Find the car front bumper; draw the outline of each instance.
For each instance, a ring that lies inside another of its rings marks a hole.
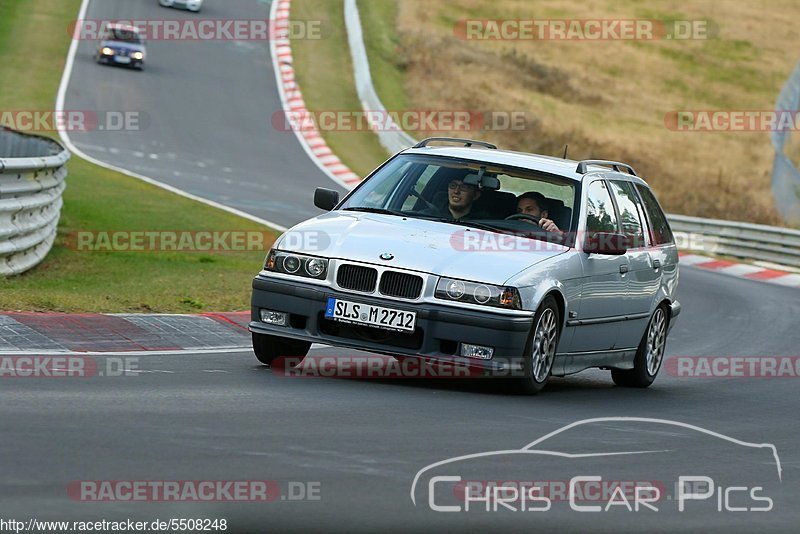
[[[354,294],[292,281],[272,279],[260,275],[253,280],[250,331],[258,333],[397,356],[414,356],[436,361],[444,361],[497,371],[519,369],[532,324],[533,314],[522,316],[511,316],[494,313],[490,310],[466,310],[444,305],[409,303]],[[328,297],[417,312],[415,334],[397,334],[366,326],[356,327],[332,321],[324,317]],[[461,342],[493,347],[494,354],[491,360],[461,357],[459,353]],[[289,313],[290,326],[278,326],[263,323],[260,319],[260,309]]]
[[[110,55],[98,54],[98,62],[101,63],[118,66],[124,67],[139,68],[144,64],[144,60],[136,60],[130,57],[130,61],[126,63],[121,62],[117,60],[115,55]]]

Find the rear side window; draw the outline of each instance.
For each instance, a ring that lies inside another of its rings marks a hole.
[[[644,203],[651,228],[651,240],[654,245],[659,245],[674,243],[674,238],[665,215],[652,192],[647,187],[637,184],[636,187]]]
[[[613,203],[605,182],[602,179],[591,183],[588,190],[587,209],[587,233],[590,234],[597,232],[618,232],[618,223]]]
[[[644,232],[645,224],[645,219],[640,201],[634,189],[632,183],[623,181],[610,181],[611,189],[616,201],[621,221],[622,233],[629,239],[629,248],[639,248],[645,246]]]

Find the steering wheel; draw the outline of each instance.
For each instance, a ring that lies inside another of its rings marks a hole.
[[[509,216],[504,220],[526,220],[530,221],[534,223],[538,226],[541,217],[534,216],[527,214],[521,213],[517,213]]]

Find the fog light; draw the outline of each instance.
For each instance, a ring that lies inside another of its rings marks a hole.
[[[261,309],[260,311],[261,321],[268,324],[279,326],[286,326],[288,323],[288,314],[283,312],[271,311],[272,310]]]
[[[460,348],[460,355],[463,357],[487,360],[492,359],[494,350],[493,347],[483,346],[465,343],[461,343]]]

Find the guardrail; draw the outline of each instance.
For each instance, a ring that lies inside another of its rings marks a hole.
[[[765,261],[800,268],[800,230],[795,230],[748,223],[709,219],[678,215],[667,215],[679,246],[683,250],[697,251],[746,259]]]
[[[373,128],[381,144],[391,155],[415,145],[417,141],[392,120],[374,88],[358,9],[356,0],[344,0],[344,16],[353,65],[355,85],[363,109],[368,113],[368,118],[372,112],[381,117],[381,126]]]
[[[65,165],[70,156],[69,152],[52,139],[24,134],[0,127],[0,275],[6,276],[19,274],[30,269],[42,261],[51,248],[56,236],[67,170]]]

